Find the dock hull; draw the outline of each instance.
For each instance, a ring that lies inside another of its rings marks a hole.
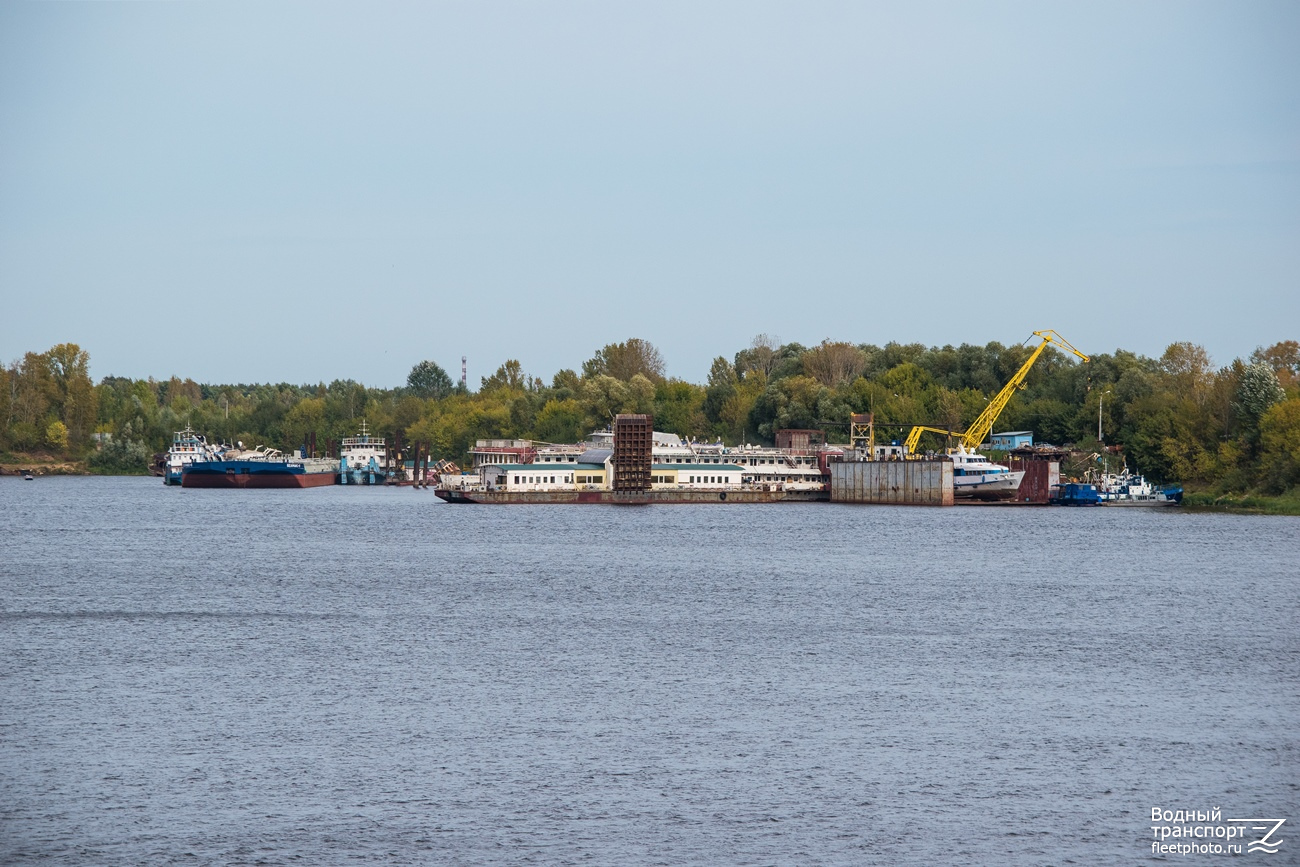
[[[257,489],[280,488],[306,488],[333,485],[336,480],[336,473],[321,473],[251,472],[245,474],[230,472],[197,472],[190,470],[183,475],[181,485],[186,488],[246,488]]]
[[[587,491],[465,491],[457,489],[437,489],[434,494],[448,503],[467,504],[604,504],[631,505],[668,504],[741,504],[796,502],[814,502],[830,500],[827,491],[769,491],[753,490],[731,491],[659,491],[637,492]]]

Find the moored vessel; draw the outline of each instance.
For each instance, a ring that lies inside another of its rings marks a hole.
[[[992,500],[1006,500],[1014,498],[1025,475],[1024,470],[1012,470],[1005,466],[991,462],[988,458],[974,451],[967,451],[962,443],[948,454],[954,465],[953,474],[953,495],[955,499]]]
[[[1073,482],[1067,482],[1052,486],[1051,494],[1048,502],[1052,505],[1073,506],[1094,506],[1101,505],[1100,494],[1096,486],[1092,484]]]
[[[1183,497],[1183,488],[1177,484],[1158,486],[1151,483],[1142,475],[1130,472],[1126,466],[1118,473],[1101,473],[1098,485],[1101,503],[1105,505],[1159,507],[1180,505]]]
[[[293,456],[286,456],[276,450],[259,447],[253,450],[229,450],[218,459],[191,463],[182,469],[182,486],[188,488],[308,488],[335,484],[338,477],[339,464],[331,459],[306,457],[301,449]]]
[[[174,433],[173,442],[164,460],[163,480],[165,485],[181,485],[183,469],[190,464],[218,459],[223,449],[219,446],[209,445],[203,436],[196,433],[188,425],[185,429]]]
[[[644,477],[640,490],[619,489],[616,481],[618,456],[613,429],[593,432],[585,442],[573,444],[545,444],[522,440],[480,440],[471,452],[475,461],[472,473],[443,474],[435,494],[451,503],[525,504],[530,503],[738,503],[809,502],[829,499],[827,460],[843,454],[843,448],[825,445],[821,439],[798,440],[773,447],[746,445],[728,448],[719,441],[702,443],[665,432],[646,430],[642,450]]]
[[[385,439],[373,436],[369,434],[365,418],[357,436],[344,438],[340,445],[339,484],[383,484],[389,476],[389,458]]]

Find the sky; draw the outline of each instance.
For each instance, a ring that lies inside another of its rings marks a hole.
[[[202,382],[321,382],[351,378],[376,387],[400,386],[415,363],[430,358],[457,378],[466,355],[471,388],[508,358],[547,381],[611,343],[638,336],[660,347],[669,375],[703,383],[714,356],[731,357],[762,332],[790,342],[1020,343],[1035,330],[1056,329],[1087,354],[1126,349],[1157,357],[1172,341],[1201,343],[1219,365],[1300,333],[1300,4],[1293,2],[1072,3],[920,2],[390,3],[0,3],[0,364],[69,341],[90,352],[92,376],[189,377]]]

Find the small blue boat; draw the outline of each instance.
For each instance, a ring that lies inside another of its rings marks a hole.
[[[1053,505],[1076,506],[1101,506],[1101,494],[1097,487],[1092,484],[1070,482],[1053,486],[1049,502]]]

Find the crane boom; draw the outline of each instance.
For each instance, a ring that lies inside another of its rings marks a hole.
[[[962,444],[969,450],[977,449],[990,433],[995,422],[1016,391],[1021,388],[1030,369],[1049,344],[1054,344],[1067,349],[1086,363],[1090,358],[1078,350],[1054,330],[1034,331],[1034,336],[1042,338],[1042,341],[1003,389],[991,400],[986,408],[967,430],[962,438]]]
[[[944,434],[950,438],[955,434],[950,430],[927,426],[914,426],[909,433],[904,443],[905,450],[905,454],[911,455],[916,453],[922,433],[927,431]]]
[[[1021,388],[1029,371],[1050,343],[1067,349],[1086,363],[1090,360],[1054,330],[1034,331],[1034,336],[1041,338],[1041,342],[1006,385],[993,397],[980,415],[962,435],[960,442],[967,450],[975,451],[991,432],[993,425],[1016,391]],[[907,454],[914,454],[922,433],[926,431],[951,434],[941,429],[923,426],[914,426],[905,442]]]

